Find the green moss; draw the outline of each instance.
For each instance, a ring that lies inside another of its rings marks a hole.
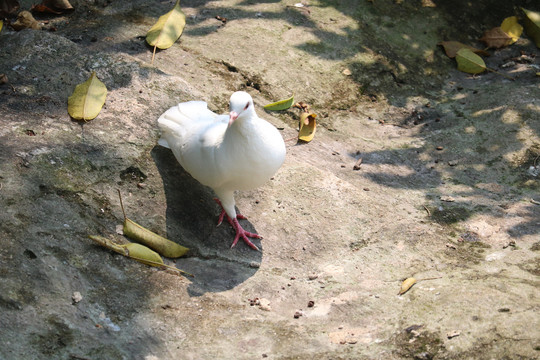
[[[437,208],[431,209],[431,216],[434,221],[440,224],[444,224],[448,225],[450,224],[454,224],[458,222],[463,221],[470,217],[472,215],[473,211],[465,207],[459,206],[453,206],[446,208]]]

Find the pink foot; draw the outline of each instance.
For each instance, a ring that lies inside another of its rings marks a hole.
[[[238,219],[248,219],[244,216],[238,213],[235,219],[231,219],[226,213],[219,199],[215,198],[217,199],[213,199],[221,206],[222,210],[218,219],[218,227],[222,222],[225,216],[227,220],[236,231],[236,235],[232,244],[231,248],[235,246],[240,238],[250,247],[255,250],[260,251],[260,249],[247,238],[253,238],[262,239],[262,236],[244,230],[240,224],[239,225]]]
[[[231,225],[232,225],[236,232],[236,235],[234,240],[231,246],[231,248],[235,246],[240,238],[250,247],[255,250],[260,251],[258,247],[249,240],[248,237],[252,238],[261,239],[263,237],[259,235],[254,233],[248,232],[243,229],[236,218],[231,220],[227,215],[227,219]]]

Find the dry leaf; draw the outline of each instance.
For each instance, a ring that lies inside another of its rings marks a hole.
[[[24,10],[19,13],[17,17],[16,21],[11,24],[14,30],[18,31],[29,28],[32,29],[36,30],[40,30],[41,29],[41,25],[37,22],[29,11]]]
[[[0,20],[0,33],[3,27],[3,20]]]
[[[125,213],[120,192],[120,190],[118,190],[122,211],[124,215],[123,234],[129,238],[145,245],[156,251],[163,256],[171,258],[177,258],[186,254],[189,249],[163,237],[160,236],[136,223],[128,218]]]
[[[104,104],[107,93],[107,88],[96,76],[95,72],[92,73],[89,79],[83,83],[77,85],[72,95],[68,99],[68,113],[73,119],[88,121],[94,119],[99,113]]]
[[[411,277],[406,279],[402,282],[400,290],[398,294],[399,295],[401,295],[408,291],[416,282],[416,279],[413,277]]]
[[[65,12],[70,11],[74,9],[72,5],[70,4],[68,0],[43,0],[41,4],[50,8],[57,11]]]
[[[523,31],[523,27],[518,23],[518,20],[516,16],[512,16],[504,19],[501,25],[501,29],[507,34],[511,37],[512,41],[511,40],[511,44],[515,43],[520,37]]]
[[[315,119],[317,115],[313,113],[302,112],[300,120],[300,128],[298,136],[298,139],[305,142],[309,142],[313,139],[316,129],[316,121]]]
[[[148,32],[146,36],[146,40],[149,45],[161,49],[166,49],[172,46],[181,35],[185,26],[186,18],[180,7],[180,1],[178,0],[171,11],[161,16]]]
[[[171,271],[174,273],[183,275],[194,276],[191,274],[183,271],[175,267],[164,264],[163,260],[158,253],[143,245],[135,243],[118,244],[104,237],[95,235],[90,235],[88,237],[100,245],[127,257],[131,258],[147,265],[152,266]]]
[[[510,36],[501,29],[501,27],[496,27],[492,29],[487,31],[486,31],[480,40],[481,41],[485,42],[488,48],[493,48],[498,49],[510,45],[512,42],[512,37]]]
[[[532,38],[538,48],[540,48],[540,13],[538,12],[532,11],[522,8],[525,15],[524,22],[525,26],[525,30],[528,36]]]
[[[490,55],[487,51],[475,48],[456,41],[444,41],[437,44],[443,46],[444,49],[447,56],[451,58],[454,58],[459,50],[463,48],[469,49],[470,50],[477,54],[485,56],[489,56]]]
[[[59,11],[56,11],[42,4],[34,4],[36,5],[32,5],[30,10],[33,12],[46,13],[50,13],[58,15],[63,13]]]

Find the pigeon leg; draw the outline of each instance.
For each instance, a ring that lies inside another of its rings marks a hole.
[[[222,222],[226,214],[226,213],[222,205],[220,200],[218,198],[214,198],[214,201],[220,206],[222,210],[219,216],[217,226],[221,225]],[[244,215],[237,213],[236,218],[239,219],[248,219]]]

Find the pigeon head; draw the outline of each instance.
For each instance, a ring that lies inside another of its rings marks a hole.
[[[233,93],[230,99],[229,108],[230,112],[229,127],[235,121],[240,118],[241,119],[245,116],[252,114],[254,110],[254,106],[252,98],[248,93],[241,91]]]

